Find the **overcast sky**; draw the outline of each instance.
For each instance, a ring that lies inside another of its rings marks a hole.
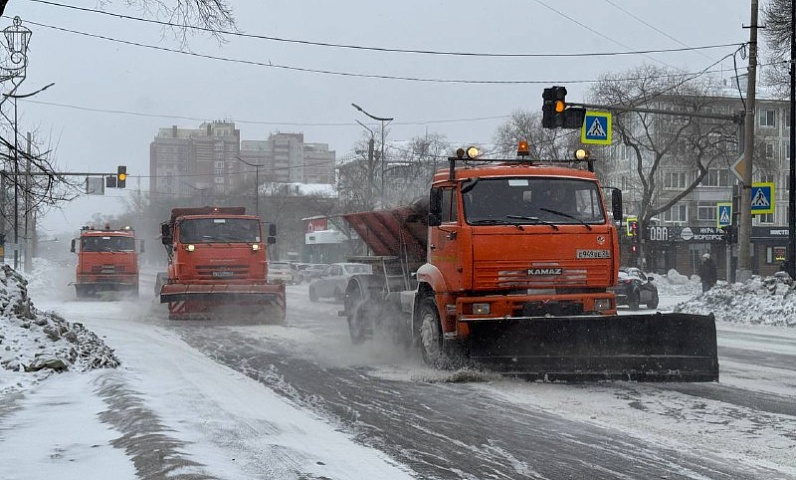
[[[356,119],[376,128],[377,124],[350,106],[353,101],[374,115],[395,118],[388,131],[390,140],[408,140],[427,132],[444,134],[455,145],[489,143],[498,125],[517,109],[540,110],[542,88],[564,84],[569,90],[568,101],[581,101],[590,84],[602,74],[651,62],[692,72],[704,70],[735,50],[734,46],[650,54],[575,56],[571,54],[631,52],[693,48],[744,43],[749,35],[750,2],[738,0],[670,0],[653,2],[640,0],[508,0],[493,2],[466,0],[406,0],[399,2],[268,0],[231,0],[240,33],[289,40],[281,41],[226,35],[224,44],[200,32],[188,38],[186,49],[170,32],[155,24],[58,6],[58,1],[78,7],[144,18],[146,12],[126,7],[124,1],[64,0],[11,0],[0,23],[3,29],[16,14],[33,33],[30,44],[28,76],[18,93],[31,92],[52,82],[56,85],[28,100],[19,100],[20,131],[32,130],[55,147],[60,170],[110,172],[120,164],[128,165],[128,191],[147,187],[150,143],[160,127],[196,128],[203,120],[235,120],[245,140],[265,139],[272,132],[304,132],[306,142],[328,143],[339,159],[347,157],[365,131]],[[117,211],[126,192],[112,191],[103,198],[83,198],[45,216],[42,226],[46,235],[77,228],[96,211]],[[525,54],[512,58],[478,55],[458,56],[384,52],[374,48],[484,54]],[[732,76],[732,57],[711,68],[721,79]],[[308,45],[303,42],[369,47],[357,49]]]

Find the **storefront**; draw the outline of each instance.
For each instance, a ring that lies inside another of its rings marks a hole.
[[[663,274],[672,269],[689,276],[696,273],[702,253],[710,253],[717,265],[719,279],[726,280],[737,267],[737,246],[728,244],[723,230],[717,227],[663,226],[650,226],[644,229],[643,238],[637,238],[624,236],[620,237],[622,265],[631,265],[640,266],[650,272]],[[780,269],[786,259],[786,255],[789,231],[787,227],[753,227],[752,232],[751,265],[753,274],[765,276],[771,275]]]

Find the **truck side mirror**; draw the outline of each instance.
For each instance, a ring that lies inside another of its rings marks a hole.
[[[70,251],[73,253],[77,252],[76,251],[76,243],[75,239],[72,239],[71,242],[71,246]]]
[[[142,238],[142,240],[140,240],[140,253],[145,253],[145,242]]]
[[[611,198],[613,217],[614,222],[623,220],[623,212],[622,191],[616,188],[613,188]]]
[[[432,188],[430,192],[429,203],[428,226],[437,226],[441,225],[442,201],[442,190],[438,188]]]
[[[276,243],[276,239],[277,229],[275,224],[271,223],[268,227],[268,236],[266,240],[267,245],[272,245]]]
[[[171,245],[173,240],[169,224],[165,223],[161,225],[161,234],[162,238],[161,238],[163,245],[167,246]]]

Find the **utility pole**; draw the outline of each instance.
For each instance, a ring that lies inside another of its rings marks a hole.
[[[790,167],[789,180],[788,224],[789,228],[786,269],[791,278],[796,278],[796,2],[791,1],[790,64],[790,105],[789,140],[789,163]]]
[[[743,181],[741,186],[740,215],[738,229],[738,264],[736,276],[736,282],[744,282],[752,277],[751,264],[751,254],[750,249],[752,225],[751,202],[751,191],[753,179],[753,154],[754,146],[756,82],[757,51],[758,9],[758,0],[751,0],[751,17],[749,49],[749,60],[747,84],[747,94],[744,127],[744,148],[743,152],[744,170]]]
[[[24,216],[25,220],[24,229],[24,239],[25,243],[24,252],[24,270],[27,274],[32,272],[32,246],[31,241],[32,239],[31,230],[35,231],[35,226],[32,221],[31,213],[32,209],[31,189],[32,189],[31,174],[32,135],[31,132],[27,132],[26,138],[27,142],[26,149],[27,153],[26,164],[25,187],[24,198]]]

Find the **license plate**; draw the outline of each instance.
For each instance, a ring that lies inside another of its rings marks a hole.
[[[216,271],[211,275],[214,277],[230,277],[234,275],[234,273],[230,271]]]

